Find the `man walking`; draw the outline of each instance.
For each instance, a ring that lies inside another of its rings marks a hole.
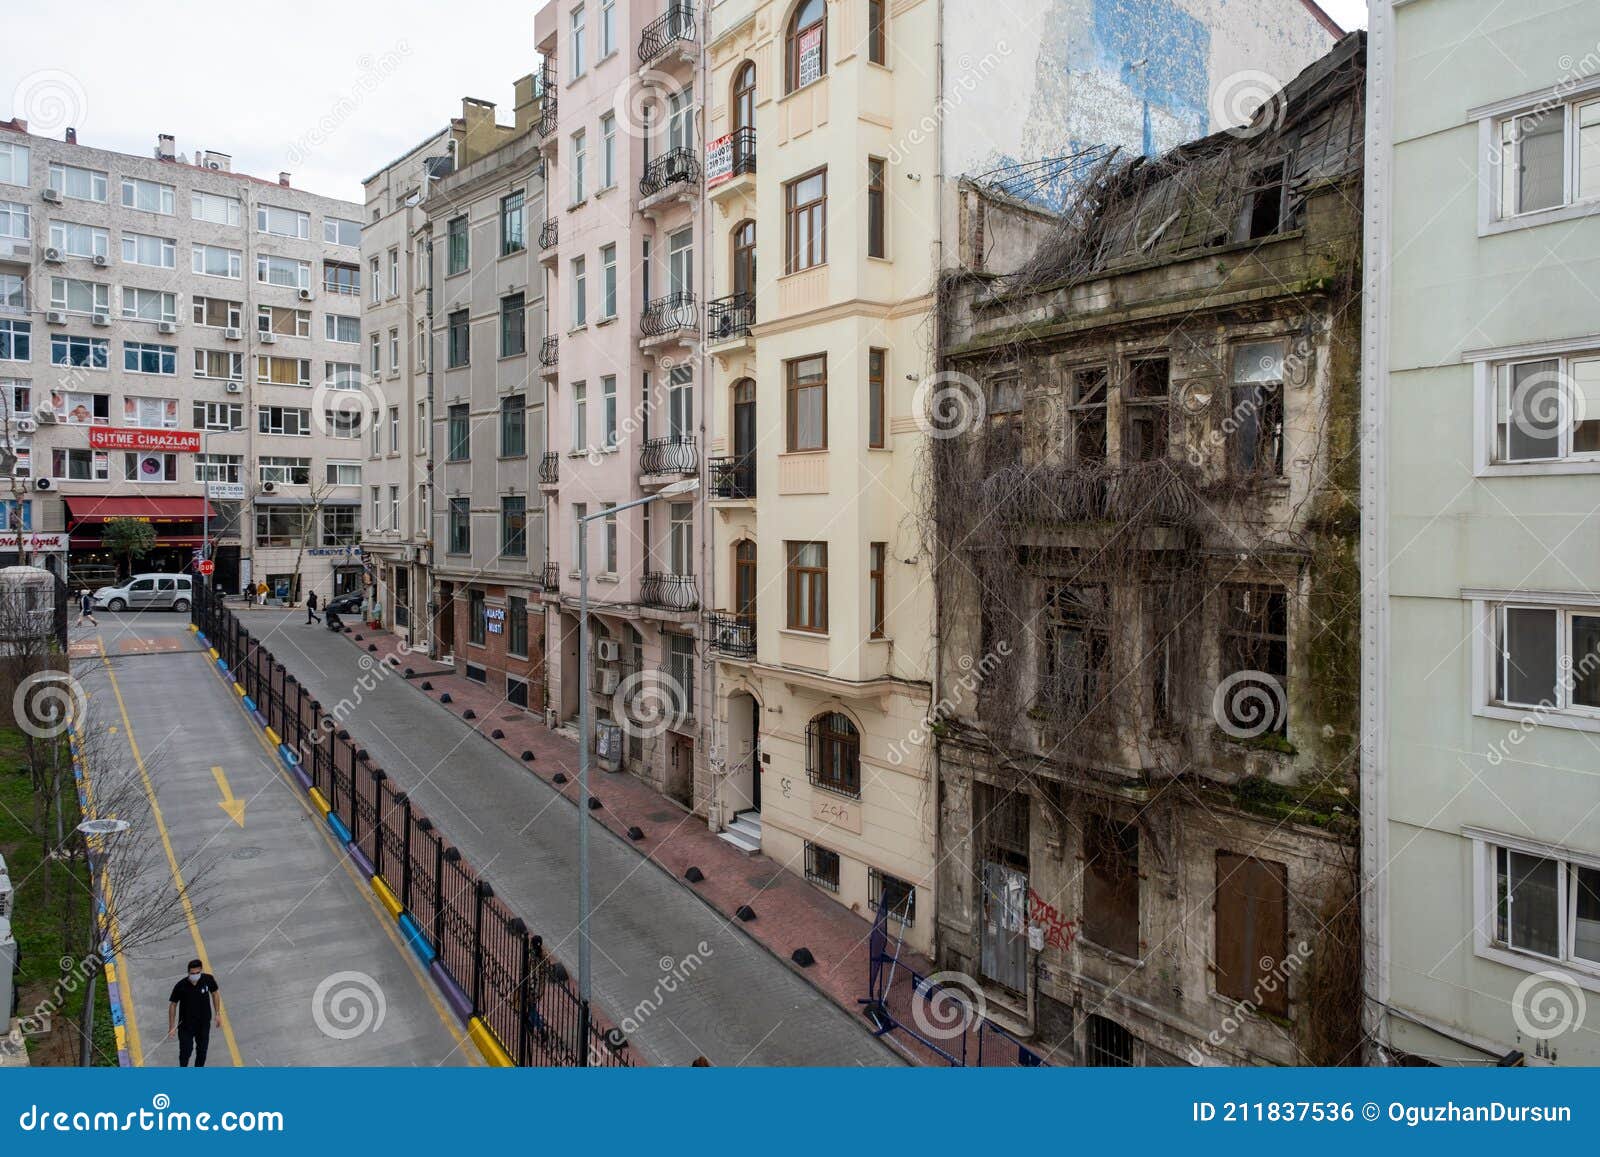
[[[205,1066],[212,1023],[220,1027],[221,1013],[217,982],[211,974],[205,972],[199,958],[188,962],[186,979],[178,981],[169,997],[169,1031],[166,1039],[170,1040],[176,1032],[179,1043],[179,1066],[187,1068],[192,1051],[196,1068]]]
[[[321,619],[316,615],[317,601],[317,597],[314,591],[310,591],[307,597],[307,618],[304,625],[309,625],[313,622],[321,622]]]
[[[85,621],[98,627],[98,623],[93,614],[93,599],[89,590],[85,588],[80,591],[79,601],[80,609],[75,625],[81,627]]]
[[[258,582],[256,587],[257,601],[259,606],[265,606],[267,601],[268,589],[267,584],[263,580]]]

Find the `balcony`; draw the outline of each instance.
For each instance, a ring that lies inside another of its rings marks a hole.
[[[673,196],[680,196],[691,200],[700,179],[701,166],[693,152],[686,146],[676,146],[648,162],[639,184],[642,211],[659,202]]]
[[[707,191],[712,200],[720,200],[736,193],[753,190],[753,178],[756,171],[756,139],[754,127],[746,126],[707,144],[705,171]]]
[[[756,472],[754,456],[744,455],[736,457],[722,457],[709,459],[707,464],[710,477],[711,498],[719,500],[746,501],[755,499],[756,493]]]
[[[692,51],[696,36],[695,16],[692,4],[675,3],[670,5],[665,14],[644,27],[638,49],[638,58],[641,65],[647,67],[675,50],[692,60]]]
[[[690,337],[697,333],[699,324],[698,306],[694,294],[689,291],[678,291],[647,302],[640,317],[641,348],[659,344],[666,340],[683,336],[686,330]]]
[[[693,575],[671,574],[647,571],[643,576],[640,589],[640,601],[644,607],[677,613],[697,611],[699,606],[698,592]]]
[[[541,487],[555,487],[559,481],[559,453],[555,451],[547,451],[541,457],[538,470],[538,480]]]
[[[540,115],[536,123],[536,129],[542,141],[551,137],[557,126],[557,89],[554,69],[546,63],[539,74],[538,87],[538,95],[541,101]]]
[[[544,564],[542,579],[542,587],[545,592],[554,593],[559,591],[560,584],[559,567],[558,562],[551,560]]]
[[[748,341],[751,328],[755,321],[755,299],[753,294],[736,294],[707,302],[707,328],[706,339],[709,346],[734,345]]]
[[[698,455],[694,435],[679,435],[646,440],[641,447],[639,468],[641,476],[681,475],[694,473],[698,468]]]
[[[722,657],[731,659],[752,660],[756,657],[756,623],[753,615],[719,611],[706,613],[707,641],[712,651]]]
[[[558,366],[558,336],[552,335],[544,338],[541,343],[539,357],[541,366],[552,371]]]
[[[551,217],[543,222],[538,237],[538,245],[541,252],[554,250],[558,243],[559,235],[559,220]]]

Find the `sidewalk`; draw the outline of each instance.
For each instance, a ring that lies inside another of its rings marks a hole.
[[[591,795],[601,800],[598,820],[757,942],[870,1031],[858,1000],[868,992],[870,922],[822,895],[798,875],[763,855],[746,856],[711,832],[703,818],[690,814],[629,774],[604,772],[591,765]],[[572,739],[547,729],[541,720],[508,706],[496,693],[419,654],[400,654],[400,640],[386,631],[353,625],[344,637],[377,661],[413,674],[404,682],[437,701],[446,693],[452,699],[445,709],[515,759],[530,751],[534,758],[522,765],[577,806],[578,744]],[[936,971],[930,959],[906,949],[899,958],[902,965],[888,1002],[892,1015],[904,1024],[913,1025],[913,1003],[918,1003],[905,967],[926,977]],[[943,1065],[945,1061],[904,1034],[893,1033],[881,1038],[913,1063]],[[816,962],[803,969],[791,961],[793,952],[808,948]],[[951,1053],[961,1053],[960,1033],[938,1042]],[[699,884],[688,884],[683,875],[693,866],[705,876]],[[738,921],[737,911],[747,905],[757,913],[753,921]],[[977,1056],[977,1034],[967,1031],[968,1057]],[[994,1064],[997,1045],[991,1038],[985,1045],[987,1063]],[[921,1019],[938,1025],[938,1012],[921,1011]],[[566,775],[567,783],[554,783],[557,772]],[[628,837],[634,827],[643,838]]]

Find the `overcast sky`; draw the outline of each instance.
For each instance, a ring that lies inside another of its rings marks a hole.
[[[503,122],[511,117],[513,80],[534,70],[533,19],[539,0],[386,0],[381,4],[328,0],[279,0],[264,7],[219,5],[213,0],[73,0],[69,5],[16,0],[9,5],[0,52],[0,119],[23,115],[34,131],[57,137],[71,124],[84,144],[148,156],[159,132],[173,133],[182,154],[207,148],[232,154],[235,169],[270,178],[287,169],[297,187],[359,201],[359,181],[459,114],[462,95],[494,101]],[[1346,27],[1366,26],[1366,0],[1321,0],[1328,13]]]

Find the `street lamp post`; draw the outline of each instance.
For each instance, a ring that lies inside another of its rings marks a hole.
[[[578,564],[580,575],[579,608],[579,719],[580,741],[578,784],[578,847],[579,869],[578,894],[579,916],[578,989],[585,1030],[588,1024],[591,976],[589,922],[591,913],[589,860],[590,830],[589,788],[592,740],[590,693],[590,653],[588,613],[588,523],[664,498],[677,497],[697,491],[700,484],[697,476],[667,486],[655,493],[578,518]],[[586,1058],[588,1045],[586,1033],[579,1045]]]

